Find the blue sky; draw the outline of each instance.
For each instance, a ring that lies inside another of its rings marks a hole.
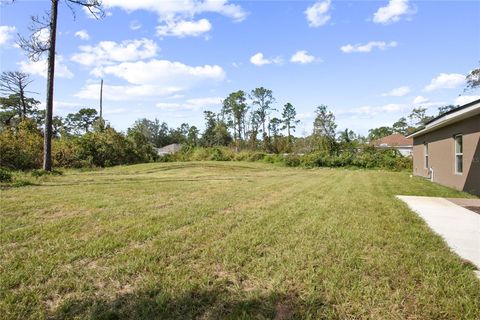
[[[277,101],[275,106],[278,110],[287,102],[294,104],[302,123],[296,135],[308,134],[312,126],[314,108],[324,103],[335,113],[339,129],[348,128],[365,135],[370,128],[391,124],[416,106],[426,106],[433,115],[439,105],[465,103],[480,96],[480,92],[463,93],[465,75],[480,63],[480,1],[413,1],[401,0],[379,1],[259,1],[193,0],[171,1],[141,0],[104,0],[107,16],[98,22],[78,7],[75,20],[65,3],[60,6],[58,27],[57,70],[54,113],[63,116],[84,107],[98,107],[98,89],[101,77],[105,82],[104,110],[106,119],[117,129],[124,130],[140,117],[157,118],[174,127],[184,122],[203,127],[203,110],[219,111],[221,100],[233,91],[241,89],[248,92],[259,85],[272,89]],[[12,5],[1,5],[0,21],[1,70],[21,70],[34,74],[33,90],[39,93],[36,98],[43,102],[46,83],[43,61],[33,64],[15,44],[16,34],[28,35],[29,15],[40,15],[49,8],[49,1],[20,1]]]

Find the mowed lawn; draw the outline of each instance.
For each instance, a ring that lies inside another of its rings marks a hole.
[[[449,250],[441,238],[430,231],[425,223],[393,196],[397,194],[460,197],[465,194],[401,173],[363,170],[283,168],[259,163],[238,163],[203,162],[134,165],[88,172],[68,171],[62,176],[46,178],[37,185],[1,190],[0,239],[0,319],[192,319],[271,319],[480,319],[480,283],[470,266]]]

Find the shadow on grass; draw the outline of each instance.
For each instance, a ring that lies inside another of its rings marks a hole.
[[[30,182],[32,181],[22,180],[18,180],[10,183],[1,183],[0,186],[0,190],[4,190],[8,189],[24,187],[29,186],[41,186],[41,184]]]
[[[76,186],[83,185],[81,186],[90,185],[111,185],[129,183],[127,184],[136,183],[156,183],[163,182],[167,183],[171,182],[175,183],[180,182],[195,182],[218,181],[236,181],[243,180],[247,181],[252,179],[234,177],[230,178],[219,178],[203,177],[193,179],[173,179],[151,178],[142,179],[140,178],[135,178],[117,179],[109,181],[94,181],[90,180],[82,181],[59,183],[47,183],[36,186],[45,187],[70,186]]]
[[[283,293],[252,294],[248,298],[219,288],[210,290],[198,289],[179,294],[172,297],[158,289],[153,289],[146,291],[124,294],[111,301],[98,299],[76,300],[67,301],[59,307],[55,314],[49,315],[52,319],[78,318],[83,319],[172,319],[300,319],[305,313],[304,304],[295,293],[281,294]],[[317,302],[309,302],[313,312],[322,317],[337,318],[334,314],[328,313],[334,310],[323,303]]]

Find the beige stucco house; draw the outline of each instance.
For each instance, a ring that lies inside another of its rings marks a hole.
[[[435,118],[426,124],[424,128],[406,137],[413,138],[413,171],[414,175],[428,178],[435,182],[474,194],[480,195],[480,99],[464,105]]]

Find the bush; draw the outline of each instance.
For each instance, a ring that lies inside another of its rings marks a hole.
[[[69,167],[78,168],[86,166],[91,166],[91,162],[84,160],[86,159],[81,159],[81,151],[80,147],[79,138],[62,138],[58,139],[54,139],[52,145],[52,159],[54,167]]]
[[[282,165],[285,161],[284,156],[279,154],[268,154],[264,156],[263,161],[263,162],[268,163],[274,164],[275,163],[282,163]]]
[[[309,168],[318,167],[356,167],[369,169],[374,168],[393,170],[398,171],[412,168],[412,159],[407,157],[403,157],[399,152],[393,149],[381,150],[369,147],[359,151],[349,150],[342,151],[337,154],[330,154],[327,150],[311,152],[301,156],[297,154],[282,155],[278,154],[267,154],[263,152],[245,150],[238,152],[233,151],[233,149],[225,147],[215,147],[201,148],[185,147],[174,155],[165,155],[158,160],[162,162],[181,161],[262,161],[268,163],[282,163],[287,166],[291,167],[302,166]]]
[[[0,182],[6,183],[11,182],[12,182],[13,178],[12,175],[7,169],[3,168],[0,167]]]
[[[19,170],[40,168],[42,164],[43,154],[43,136],[40,130],[37,129],[34,121],[28,119],[21,122],[18,126],[18,128],[8,127],[4,128],[0,134],[0,166]]]
[[[109,127],[100,131],[96,131],[87,133],[78,139],[78,159],[81,159],[80,164],[90,166],[108,167],[111,166],[147,162],[151,161],[157,158],[156,152],[149,143],[137,137],[129,138]],[[74,154],[77,155],[76,151]]]
[[[56,176],[63,175],[63,172],[56,170],[49,171],[41,169],[42,170],[32,170],[31,174],[32,176],[37,178],[43,176],[47,175],[51,175]]]
[[[299,155],[295,154],[288,154],[284,159],[285,165],[289,167],[296,167],[300,165],[301,163],[301,159]]]
[[[248,155],[247,160],[252,162],[257,161],[263,160],[266,155],[265,153],[261,152],[253,152]]]

